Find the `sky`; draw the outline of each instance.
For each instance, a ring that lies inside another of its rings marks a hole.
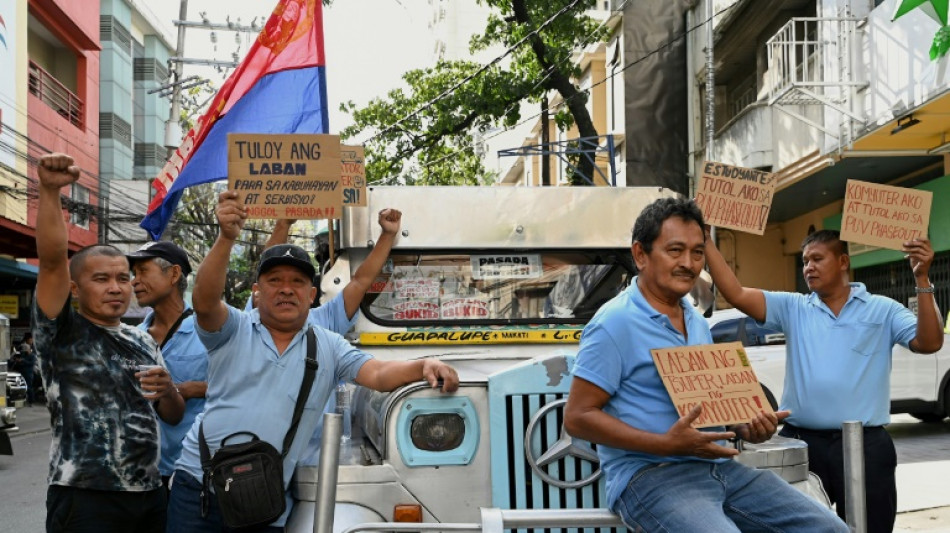
[[[433,62],[433,39],[427,25],[431,15],[431,8],[427,0],[334,0],[330,7],[324,7],[324,30],[327,84],[331,132],[338,132],[351,123],[348,115],[338,110],[340,104],[350,100],[362,105],[396,87],[404,85],[400,78],[405,71],[426,66]],[[247,26],[257,16],[259,22],[267,17],[277,4],[276,0],[188,0],[188,20],[199,21],[201,11],[212,23],[225,23],[226,16]],[[217,32],[217,52],[211,42],[209,30],[188,28],[185,39],[185,57],[230,60],[236,45],[234,32]],[[178,19],[180,4],[179,0],[135,0],[141,8],[150,10],[158,21],[166,26],[163,31],[174,46],[177,39],[177,30],[172,21]],[[218,87],[225,80],[211,68],[186,65],[183,75],[198,74],[210,78]],[[241,59],[250,45],[246,38],[242,38]]]

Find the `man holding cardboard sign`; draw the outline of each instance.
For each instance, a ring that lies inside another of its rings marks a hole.
[[[890,298],[869,294],[862,283],[849,283],[850,260],[847,243],[841,240],[838,231],[822,230],[807,236],[802,245],[804,279],[813,293],[809,294],[764,291],[742,286],[712,242],[707,245],[709,267],[714,281],[727,301],[767,327],[784,331],[788,339],[785,390],[780,404],[791,412],[780,435],[806,440],[809,448],[809,468],[820,477],[840,517],[845,518],[844,473],[841,430],[843,421],[860,420],[864,426],[864,446],[869,532],[891,532],[896,518],[896,454],[893,442],[883,426],[890,422],[889,380],[892,348],[897,342],[917,353],[933,353],[943,346],[942,322],[929,279],[929,271],[934,255],[929,240],[921,238],[904,242],[902,250],[908,258],[917,285],[918,315]]]
[[[598,453],[606,477],[608,504],[632,531],[726,531],[847,532],[847,527],[831,511],[793,488],[771,471],[756,470],[729,459],[740,453],[723,441],[738,436],[754,443],[770,439],[786,412],[749,414],[747,423],[701,431],[692,426],[704,414],[702,403],[680,415],[659,375],[666,372],[650,351],[655,349],[666,367],[690,367],[689,356],[677,357],[674,347],[712,344],[708,323],[684,298],[693,287],[706,261],[702,213],[693,201],[667,198],[655,201],[642,212],[634,225],[632,253],[639,273],[629,288],[602,307],[584,330],[565,413],[565,427],[571,435],[599,444]]]

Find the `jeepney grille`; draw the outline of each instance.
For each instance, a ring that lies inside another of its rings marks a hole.
[[[547,483],[533,472],[526,458],[524,443],[526,431],[533,414],[546,404],[567,397],[565,393],[548,394],[510,395],[505,397],[506,415],[508,423],[507,448],[509,495],[508,508],[516,509],[585,509],[606,507],[607,501],[603,477],[578,489],[565,489]],[[534,430],[535,449],[547,450],[559,439],[563,421],[563,409],[558,408],[551,411],[539,422],[540,428]],[[566,457],[549,466],[546,472],[557,479],[574,480],[589,476],[596,469],[596,465],[571,457]],[[518,529],[519,533],[557,533],[561,532],[606,533],[620,533],[618,528],[546,529]]]

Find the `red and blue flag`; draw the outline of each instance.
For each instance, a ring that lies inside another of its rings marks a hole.
[[[220,89],[205,114],[198,119],[152,184],[155,194],[141,225],[155,240],[160,239],[186,187],[227,178],[227,133],[327,133],[329,129],[325,76],[321,0],[280,0],[248,54]]]

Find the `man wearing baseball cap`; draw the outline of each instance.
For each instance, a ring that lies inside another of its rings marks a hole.
[[[196,334],[193,311],[183,298],[188,285],[187,278],[192,269],[186,253],[182,248],[169,241],[153,241],[145,244],[127,256],[133,273],[132,288],[140,306],[153,308],[138,327],[149,334],[160,347],[167,368],[174,384],[185,401],[185,412],[180,424],[172,425],[160,420],[161,442],[159,469],[165,489],[169,488],[169,479],[174,470],[174,465],[181,452],[182,440],[196,417],[204,408],[207,385],[207,351]]]
[[[310,320],[310,306],[318,293],[312,282],[316,271],[304,249],[293,245],[278,245],[267,250],[262,256],[253,290],[258,292],[257,308],[246,313],[227,305],[221,298],[226,282],[226,273],[231,250],[248,216],[235,191],[221,192],[217,209],[220,231],[215,243],[197,271],[193,297],[198,335],[209,351],[208,400],[203,413],[196,420],[183,443],[182,455],[177,462],[168,510],[168,532],[220,532],[223,526],[214,496],[205,515],[201,509],[202,472],[198,436],[200,428],[212,454],[220,447],[223,438],[237,432],[251,432],[279,450],[290,423],[305,367],[307,330],[313,328],[317,343],[316,355],[319,367],[295,435],[283,463],[284,482],[287,486],[314,430],[322,408],[340,380],[352,381],[374,390],[387,391],[411,382],[424,380],[434,387],[443,379],[443,392],[452,392],[458,388],[458,376],[451,367],[434,358],[411,361],[380,361],[350,345],[338,334],[316,325]],[[269,526],[254,531],[281,531],[293,504],[287,491],[287,506],[284,514]]]

